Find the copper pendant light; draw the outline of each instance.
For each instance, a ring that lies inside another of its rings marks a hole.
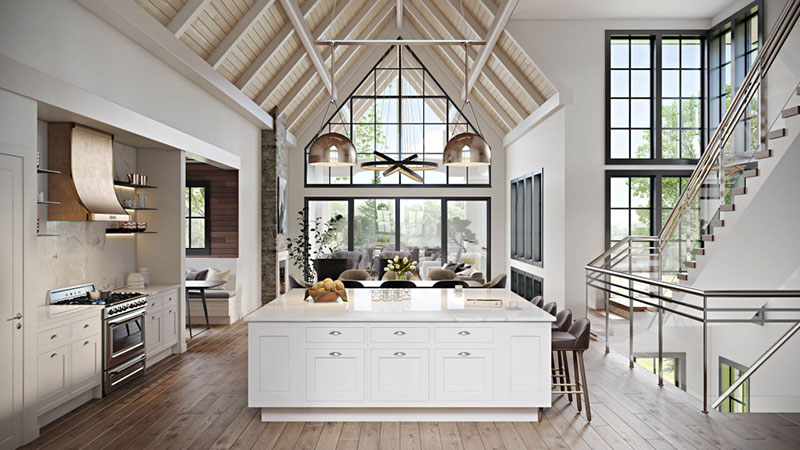
[[[331,89],[331,98],[327,108],[323,116],[323,124],[316,138],[309,148],[308,163],[313,166],[342,167],[357,165],[357,156],[355,147],[351,140],[346,136],[342,134],[334,132],[330,132],[320,135],[325,126],[325,119],[331,104],[336,107],[335,93],[336,91],[334,86],[335,76],[334,67],[335,51],[336,43],[331,43],[330,47],[331,67],[330,71]],[[334,1],[331,19],[332,25],[336,4]]]
[[[319,136],[312,144],[309,150],[309,164],[313,166],[329,166],[333,167],[352,166],[357,163],[357,158],[355,146],[346,136],[335,132],[331,132]]]
[[[452,137],[447,143],[444,150],[443,159],[444,166],[458,166],[462,167],[479,166],[487,166],[491,164],[491,148],[481,135],[471,132],[465,132]],[[469,106],[476,124],[478,120],[468,98],[469,93],[467,89],[469,43],[464,42],[465,62],[465,75],[464,106]]]

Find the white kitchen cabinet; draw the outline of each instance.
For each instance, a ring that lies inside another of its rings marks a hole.
[[[248,337],[249,353],[248,399],[250,404],[262,404],[266,403],[283,404],[296,404],[301,402],[300,365],[298,334],[300,330],[293,327],[282,328],[259,324],[249,327]]]
[[[170,347],[178,342],[179,328],[177,308],[171,307],[173,308],[168,308],[164,311],[163,324],[164,325],[163,342],[164,347]]]
[[[372,349],[370,365],[371,380],[370,385],[370,400],[375,401],[402,402],[409,401],[429,401],[429,349],[403,348],[396,349]]]
[[[145,350],[148,366],[156,363],[168,355],[174,345],[178,343],[180,334],[180,320],[178,304],[179,294],[179,289],[169,289],[153,293],[148,295],[147,315],[145,321]]]
[[[307,400],[313,402],[317,401],[332,402],[365,401],[364,380],[365,376],[364,365],[364,350],[349,348],[328,348],[326,349],[306,349],[306,357],[307,389],[306,394]]]
[[[148,311],[145,320],[145,351],[148,356],[153,355],[162,350],[164,339],[164,327],[163,323],[164,316],[163,311],[153,312]]]
[[[74,312],[51,316],[49,307],[43,307],[39,313],[37,326],[38,342],[37,373],[38,381],[38,412],[40,416],[92,389],[99,388],[102,382],[102,359],[101,308],[89,307],[78,309]]]
[[[72,348],[71,390],[71,394],[76,394],[87,390],[97,385],[101,381],[102,365],[102,344],[100,334],[95,334],[84,338],[81,338],[71,344]]]
[[[493,397],[493,353],[491,349],[468,349],[442,349],[436,350],[435,363],[435,398],[439,401],[491,401]]]
[[[67,344],[66,346],[59,347],[40,354],[37,361],[39,404],[39,411],[44,412],[62,403],[67,400],[70,394],[70,363],[69,352],[70,348]]]

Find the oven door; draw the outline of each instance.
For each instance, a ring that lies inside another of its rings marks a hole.
[[[105,359],[104,369],[111,369],[139,355],[144,353],[145,343],[145,338],[144,321],[146,310],[143,308],[121,316],[112,318],[107,320],[105,334]]]

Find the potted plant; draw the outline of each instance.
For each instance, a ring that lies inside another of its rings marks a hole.
[[[395,272],[397,280],[406,280],[409,272],[413,273],[416,269],[417,262],[409,260],[407,257],[400,260],[397,255],[393,260],[389,260],[386,267],[385,267],[384,271],[389,272]]]
[[[287,250],[294,266],[301,270],[305,281],[312,282],[319,271],[318,261],[324,259],[331,251],[331,245],[335,240],[337,229],[343,219],[343,215],[337,215],[325,221],[321,216],[311,220],[308,215],[308,209],[304,208],[297,214],[297,223],[301,230],[299,236],[287,239]],[[326,260],[330,261],[347,261],[345,260]],[[329,277],[327,273],[324,278]],[[338,278],[337,275],[331,278]]]

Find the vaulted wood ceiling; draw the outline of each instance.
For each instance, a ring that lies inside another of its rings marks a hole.
[[[135,0],[138,4],[192,50],[263,109],[269,112],[275,107],[286,116],[289,132],[296,133],[307,119],[330,97],[280,0]],[[494,0],[297,0],[299,9],[314,39],[373,39],[393,28],[400,37],[405,31],[426,39],[485,39],[501,6]],[[556,92],[555,88],[507,30],[503,29],[470,94],[505,134]],[[336,83],[355,67],[368,47],[360,46],[338,46],[336,50]],[[433,48],[455,80],[464,83],[463,65],[464,49],[458,46],[438,46]],[[330,64],[330,48],[318,47],[326,66]],[[472,47],[470,53],[470,66],[479,58],[481,47]],[[462,18],[461,1],[466,22]],[[457,99],[460,93],[450,92]]]

